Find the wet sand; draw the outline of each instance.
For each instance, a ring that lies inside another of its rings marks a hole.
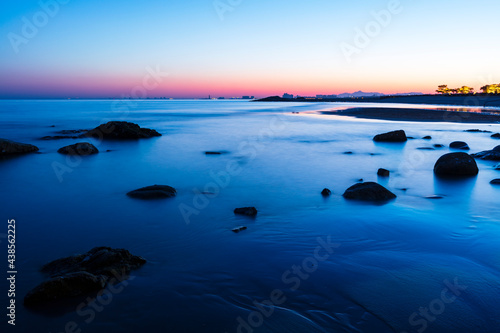
[[[373,107],[365,108],[353,108],[342,110],[322,111],[321,114],[345,116],[367,119],[389,120],[400,121],[436,122],[471,123],[500,123],[500,112],[496,113],[489,110],[485,112],[458,111],[410,108],[391,108],[383,107],[379,108]]]

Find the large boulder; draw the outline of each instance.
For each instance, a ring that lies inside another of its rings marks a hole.
[[[123,249],[114,249],[107,247],[96,247],[86,253],[56,260],[47,264],[42,267],[41,271],[52,278],[42,283],[30,291],[24,298],[24,304],[29,307],[34,306],[44,306],[48,303],[75,297],[83,296],[101,289],[105,287],[107,283],[114,283],[126,279],[131,270],[139,268],[146,263],[145,259],[141,257],[133,255],[127,250]]]
[[[470,150],[470,148],[466,142],[459,141],[455,141],[451,143],[450,143],[449,147],[453,149],[468,150]]]
[[[112,121],[105,124],[101,124],[101,125],[83,134],[82,137],[92,137],[108,139],[135,139],[157,137],[162,135],[155,130],[146,128],[142,128],[138,125],[134,123],[122,121]]]
[[[475,158],[477,158],[485,160],[499,161],[500,159],[500,146],[497,146],[491,150],[481,152],[471,155]]]
[[[408,139],[404,130],[397,130],[399,131],[394,131],[377,135],[373,138],[374,141],[379,142],[406,142]]]
[[[127,195],[133,198],[144,199],[155,199],[170,198],[176,196],[176,190],[172,187],[165,185],[152,185],[132,191],[128,192]]]
[[[76,297],[88,294],[94,291],[98,291],[104,288],[106,284],[106,278],[101,275],[97,276],[87,272],[78,272],[56,277],[42,283],[27,293],[24,299],[24,304],[28,307],[35,306],[57,301],[62,299]]]
[[[496,133],[492,135],[491,134],[491,138],[498,139],[500,139],[500,133]]]
[[[6,139],[0,139],[0,156],[8,155],[21,154],[33,152],[35,152],[39,150],[39,148],[33,145],[11,141]]]
[[[343,197],[347,199],[351,199],[367,201],[387,201],[396,198],[396,195],[388,190],[380,184],[373,182],[365,182],[356,184],[347,189],[343,195]]]
[[[99,151],[95,146],[90,143],[86,142],[80,142],[82,143],[78,143],[60,148],[58,151],[58,153],[69,155],[74,155],[85,156],[99,153]]]
[[[451,153],[444,155],[438,159],[435,165],[434,169],[434,173],[439,176],[474,176],[478,174],[479,170],[477,164],[473,158],[469,154],[461,152]]]
[[[41,269],[42,273],[52,276],[58,276],[81,271],[85,271],[97,275],[103,275],[109,277],[113,277],[116,272],[123,272],[128,273],[132,270],[140,267],[147,262],[143,257],[132,255],[127,249],[115,249],[108,247],[96,247],[86,253],[55,260],[45,265]]]

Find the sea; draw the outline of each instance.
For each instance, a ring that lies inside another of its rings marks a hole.
[[[490,134],[500,132],[500,124],[480,124],[367,120],[324,114],[317,112],[361,106],[355,103],[272,103],[237,100],[1,100],[0,105],[0,138],[37,145],[39,152],[0,160],[0,243],[2,276],[7,276],[7,221],[16,220],[15,328],[8,324],[8,281],[2,282],[2,332],[107,332],[235,332],[330,332],[403,333],[500,332],[500,187],[489,183],[500,175],[495,162],[478,160],[478,177],[445,180],[434,176],[433,167],[440,156],[453,151],[448,146],[451,141],[467,141],[472,153],[491,149],[499,144]],[[86,252],[97,246],[124,248],[148,261],[118,286],[77,302],[37,311],[23,307],[23,296],[46,279],[39,268],[52,260]],[[65,130],[90,129],[109,121],[129,121],[160,132],[162,137],[123,141],[79,139],[41,140]],[[398,196],[385,204],[345,200],[343,191],[362,180],[380,183]],[[128,197],[126,192],[154,184],[173,186],[178,196],[163,200],[139,200]],[[84,157],[69,157],[56,152],[63,146],[84,141],[93,143],[101,153]],[[403,129],[412,139],[405,143],[377,143],[372,140],[376,134]],[[257,207],[257,217],[234,215],[237,207]],[[390,169],[391,177],[377,177],[378,168]],[[328,198],[320,194],[325,187],[333,192]],[[247,227],[237,234],[231,230],[240,227]],[[206,155],[207,151],[222,152],[218,155]],[[470,128],[490,132],[467,132]],[[413,106],[389,104],[392,108]],[[384,104],[362,104],[371,107]]]

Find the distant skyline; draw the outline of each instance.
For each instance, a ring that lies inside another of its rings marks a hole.
[[[3,4],[0,14],[0,98],[60,98],[159,97],[186,98],[255,96],[260,97],[289,93],[304,96],[329,95],[362,90],[391,94],[414,92],[433,93],[441,83],[453,86],[469,85],[479,90],[482,85],[500,82],[500,67],[494,62],[500,52],[500,45],[494,41],[500,2],[491,0],[483,1],[479,4],[469,1],[392,0],[386,1],[274,1],[252,0],[132,1],[25,0]]]

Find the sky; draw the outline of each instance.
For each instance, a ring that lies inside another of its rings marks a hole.
[[[0,16],[0,98],[54,98],[161,97],[186,98],[253,95],[259,97],[281,95],[286,92],[296,95],[336,94],[357,91],[391,93],[420,92],[432,94],[440,83],[455,87],[466,85],[479,89],[482,85],[500,82],[500,67],[497,61],[500,50],[495,34],[500,4],[497,0],[472,1],[398,0],[354,0],[350,1],[324,0],[192,0],[188,1],[166,0],[41,0],[3,1]]]

